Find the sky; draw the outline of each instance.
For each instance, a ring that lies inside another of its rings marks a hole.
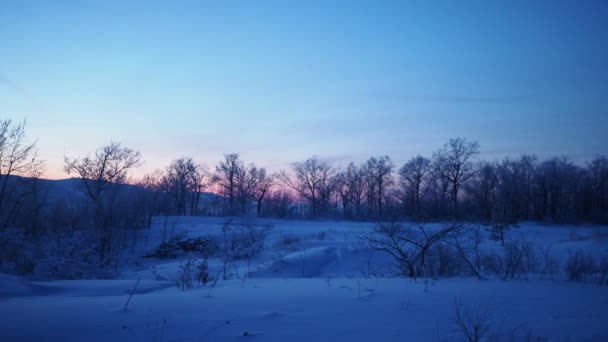
[[[166,1],[4,1],[0,4],[0,117],[21,121],[27,119],[27,136],[37,141],[41,157],[46,160],[48,178],[68,177],[62,172],[64,156],[82,156],[113,140],[141,151],[145,164],[137,172],[141,174],[166,165],[172,160],[185,155],[214,166],[225,153],[238,152],[245,161],[253,161],[274,170],[288,168],[290,163],[315,155],[340,165],[386,154],[399,164],[419,153],[428,156],[453,136],[479,141],[483,158],[492,160],[531,152],[543,157],[566,154],[578,163],[608,152],[608,1]]]

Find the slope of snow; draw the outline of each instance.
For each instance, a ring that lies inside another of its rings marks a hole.
[[[80,291],[64,291],[44,297],[17,297],[3,300],[0,309],[0,336],[3,341],[109,341],[232,341],[247,337],[262,341],[401,341],[405,340],[434,341],[451,341],[461,339],[451,319],[455,299],[474,305],[492,307],[492,331],[525,336],[531,328],[535,334],[557,340],[567,339],[604,341],[608,339],[608,292],[605,287],[543,281],[478,281],[470,279],[449,279],[428,283],[397,279],[255,279],[222,282],[215,288],[201,288],[183,292],[174,287],[134,295],[127,312],[121,311],[127,299],[128,284],[120,292],[113,283],[97,281],[98,292],[85,295]],[[68,288],[89,287],[91,283],[73,280]]]
[[[528,281],[475,280],[458,278],[412,280],[400,278],[370,278],[371,269],[380,270],[391,262],[385,255],[363,251],[360,237],[372,228],[374,224],[354,222],[254,220],[248,222],[269,230],[263,254],[248,261],[242,260],[234,264],[235,277],[227,281],[220,280],[214,288],[204,287],[182,291],[175,286],[175,274],[187,256],[171,259],[141,258],[165,239],[178,233],[193,236],[220,234],[224,218],[157,218],[150,230],[143,233],[138,244],[125,254],[120,280],[31,281],[0,273],[0,341],[232,341],[241,339],[263,341],[454,341],[463,339],[452,320],[456,300],[476,312],[488,307],[491,314],[489,335],[503,334],[524,339],[529,332],[555,340],[607,341],[608,334],[608,287],[560,280],[540,280],[532,275]],[[551,226],[533,223],[524,223],[506,233],[508,239],[525,239],[551,251],[562,259],[580,248],[598,257],[608,254],[608,228],[595,226]],[[123,308],[138,278],[142,278],[126,312]],[[487,240],[484,248],[500,248],[500,243]],[[210,259],[211,270],[220,268],[221,260]],[[430,229],[440,228],[441,224],[431,224]]]

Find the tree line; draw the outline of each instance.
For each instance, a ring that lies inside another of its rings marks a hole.
[[[81,207],[87,202],[90,224],[102,227],[115,225],[106,212],[121,212],[128,208],[137,218],[132,218],[144,226],[156,215],[198,215],[279,217],[284,218],[340,218],[352,220],[377,220],[396,216],[420,220],[472,220],[484,222],[515,222],[521,220],[542,220],[554,222],[585,221],[608,224],[608,157],[599,155],[581,167],[563,155],[540,161],[535,155],[527,154],[498,161],[487,161],[479,158],[480,143],[462,138],[453,138],[429,156],[416,155],[402,165],[397,165],[387,156],[372,157],[360,164],[352,162],[342,168],[315,156],[292,164],[289,170],[273,173],[254,163],[245,163],[237,153],[225,153],[214,169],[189,157],[178,158],[163,169],[156,170],[138,179],[129,178],[128,173],[142,164],[141,153],[114,141],[85,156],[65,159],[65,172],[80,179],[79,191],[82,201],[73,200],[68,206]],[[44,176],[43,165],[37,155],[35,143],[26,143],[25,123],[14,125],[10,119],[0,123],[0,215],[3,227],[18,224],[20,214],[31,218],[31,213],[42,212],[47,201],[37,180]],[[17,180],[10,175],[24,176]],[[129,191],[125,191],[125,184],[130,184]],[[67,206],[66,202],[54,205]]]
[[[179,158],[166,168],[143,178],[138,184],[161,200],[156,211],[176,215],[246,215],[301,218],[341,218],[351,220],[374,220],[399,217],[421,220],[462,220],[511,223],[523,220],[539,220],[559,223],[583,221],[601,223],[608,223],[608,157],[599,155],[581,167],[563,155],[540,161],[535,155],[524,154],[519,157],[490,162],[479,158],[479,143],[462,138],[453,138],[428,157],[417,155],[402,165],[397,165],[387,156],[372,157],[360,164],[352,162],[342,168],[314,156],[303,161],[293,163],[290,169],[272,173],[254,163],[244,163],[236,153],[225,154],[213,171],[189,158]],[[201,191],[207,193],[205,200],[201,202]]]
[[[416,155],[402,165],[397,165],[387,156],[372,157],[362,163],[349,163],[344,168],[315,156],[292,164],[288,170],[273,173],[253,162],[246,163],[237,153],[226,153],[213,169],[189,157],[178,158],[165,167],[135,179],[128,174],[142,164],[142,153],[116,142],[111,142],[88,155],[65,158],[64,169],[75,181],[75,189],[65,189],[65,196],[56,196],[43,179],[45,166],[37,153],[36,142],[30,142],[25,135],[25,122],[15,124],[9,118],[0,122],[0,260],[11,260],[15,272],[28,273],[40,261],[25,252],[32,248],[27,241],[46,241],[35,246],[54,250],[35,252],[45,255],[51,265],[74,265],[75,248],[90,248],[86,263],[95,263],[102,269],[117,268],[120,253],[131,244],[137,244],[140,229],[150,227],[153,217],[197,215],[293,218],[322,218],[385,221],[404,219],[416,221],[474,221],[496,225],[508,225],[521,220],[539,220],[559,223],[583,221],[608,224],[608,157],[598,156],[581,166],[563,156],[539,160],[536,156],[527,154],[498,161],[487,161],[479,158],[479,143],[463,138],[451,139],[429,156]]]

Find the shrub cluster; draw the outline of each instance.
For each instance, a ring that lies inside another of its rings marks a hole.
[[[566,274],[569,280],[576,281],[597,283],[604,285],[608,285],[608,258],[604,257],[600,260],[596,260],[593,256],[579,249],[575,252],[570,254],[566,262],[565,267]]]
[[[393,258],[396,266],[393,270],[395,274],[413,278],[430,277],[475,276],[479,278],[526,279],[531,274],[536,274],[553,279],[560,275],[560,263],[558,258],[550,254],[548,248],[541,253],[541,249],[530,241],[520,240],[506,241],[497,248],[482,248],[483,241],[482,230],[478,225],[453,224],[437,230],[428,229],[422,224],[392,224],[379,224],[373,234],[365,235],[363,239],[369,249],[388,254]],[[565,268],[569,280],[590,281],[603,284],[608,283],[608,257],[596,262],[592,256],[579,251],[568,258]]]
[[[147,257],[170,258],[174,258],[180,255],[191,253],[199,253],[206,256],[212,256],[218,253],[220,246],[217,238],[212,236],[208,236],[189,238],[184,235],[176,235],[167,241],[160,244],[157,248],[147,255]]]

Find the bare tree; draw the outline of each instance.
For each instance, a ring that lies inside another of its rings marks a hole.
[[[392,174],[394,167],[394,165],[388,156],[382,156],[377,158],[373,157],[369,159],[365,165],[367,186],[368,208],[370,216],[383,217],[383,203],[386,203],[387,188],[393,184]]]
[[[508,158],[494,165],[496,179],[495,190],[495,205],[494,216],[499,218],[507,222],[522,219],[530,219],[534,202],[534,179],[536,164],[536,157],[532,155],[523,155],[519,160],[515,160]]]
[[[521,217],[527,220],[531,218],[532,214],[531,208],[533,203],[533,182],[537,164],[537,157],[534,155],[523,154],[519,161],[519,166],[521,177],[520,183],[520,187],[522,194],[522,200]]]
[[[266,212],[271,215],[282,218],[294,216],[296,215],[296,205],[297,199],[293,191],[282,186],[277,189],[270,190],[267,196],[266,205],[264,208],[264,212]]]
[[[537,167],[535,175],[536,181],[537,202],[536,203],[538,219],[548,219],[559,222],[563,222],[574,218],[577,205],[576,200],[576,193],[578,192],[583,174],[579,167],[577,167],[566,156],[552,158],[543,162]]]
[[[316,217],[325,212],[328,208],[329,200],[335,189],[337,184],[333,178],[336,173],[335,169],[326,162],[320,161],[315,155],[305,161],[294,163],[292,169],[296,180],[292,180],[288,174],[284,171],[280,174],[285,185],[294,190],[302,197],[310,203],[310,216]]]
[[[471,180],[470,184],[467,188],[467,192],[471,194],[475,200],[479,211],[480,218],[488,222],[497,217],[494,214],[496,207],[496,197],[497,177],[494,165],[488,162],[481,162],[477,167],[478,171]]]
[[[590,215],[593,220],[597,222],[604,223],[608,223],[608,157],[604,156],[596,156],[587,166],[591,197],[589,201],[590,211],[591,211]]]
[[[420,216],[421,206],[421,198],[424,192],[423,187],[428,186],[428,180],[431,170],[431,161],[423,156],[419,155],[409,160],[399,171],[400,183],[405,191],[406,198],[409,199],[413,207],[410,213],[416,217]]]
[[[459,213],[459,193],[461,186],[475,174],[475,165],[472,161],[479,152],[479,144],[473,141],[469,141],[463,138],[451,139],[438,151],[434,155],[435,163],[442,177],[446,179],[450,187],[452,207],[452,213],[454,217],[458,217]]]
[[[264,199],[274,180],[272,176],[267,175],[266,170],[253,163],[247,164],[240,160],[238,154],[225,154],[224,159],[216,168],[216,172],[213,179],[215,183],[219,186],[219,191],[228,201],[228,207],[226,213],[233,215],[237,213],[241,215],[247,214],[249,205],[249,201],[254,200],[257,204],[257,213],[261,216],[261,206]]]
[[[71,159],[65,156],[65,170],[68,174],[75,173],[80,177],[83,192],[93,205],[95,214],[94,221],[94,226],[98,229],[100,234],[99,249],[101,266],[108,266],[108,255],[114,247],[113,227],[115,218],[114,211],[114,205],[117,198],[117,194],[115,186],[126,182],[129,170],[141,165],[141,156],[139,152],[123,146],[115,141],[100,148],[91,156]]]
[[[190,185],[189,189],[190,197],[190,215],[198,215],[201,195],[203,191],[207,185],[209,176],[209,172],[207,166],[204,164],[194,164],[191,169],[190,176]]]
[[[85,193],[92,201],[97,202],[101,197],[105,191],[113,185],[124,183],[127,178],[128,170],[141,165],[141,156],[139,152],[123,146],[119,143],[115,142],[110,142],[110,144],[100,148],[91,156],[71,159],[65,156],[65,171],[69,174],[75,173],[81,178]]]
[[[340,173],[339,178],[338,190],[343,203],[344,214],[346,218],[362,218],[364,214],[363,207],[365,198],[366,184],[364,178],[364,168],[357,166],[351,162],[346,169]]]
[[[194,164],[191,159],[181,158],[173,161],[167,168],[163,180],[165,189],[171,198],[173,203],[174,209],[177,215],[186,215],[187,202],[189,189],[190,189],[190,173]]]
[[[165,177],[165,175],[162,170],[157,169],[152,172],[145,175],[140,179],[138,180],[136,184],[140,190],[138,193],[139,196],[138,201],[142,207],[145,217],[145,221],[144,223],[146,227],[150,228],[153,215],[166,214],[168,203],[166,196]]]
[[[165,189],[170,195],[173,201],[174,207],[178,215],[197,215],[200,202],[200,197],[207,183],[208,172],[205,164],[198,164],[191,158],[184,157],[174,160],[167,168],[163,180]]]
[[[2,218],[2,227],[6,227],[14,218],[27,198],[37,194],[39,190],[36,179],[42,175],[44,164],[37,156],[36,142],[28,143],[25,131],[26,122],[14,125],[11,119],[0,120],[0,214]],[[21,176],[26,178],[16,178],[12,176]]]
[[[253,163],[251,163],[246,166],[238,167],[236,176],[237,194],[240,214],[243,215],[247,214],[249,201],[251,200],[262,175],[262,172],[265,177],[265,170],[259,168]]]
[[[256,212],[258,217],[262,216],[262,204],[271,189],[275,184],[277,176],[273,174],[268,175],[265,168],[256,168],[255,171],[250,171],[255,174],[254,178],[258,180],[257,181],[251,192],[251,197],[256,203]]]
[[[237,182],[238,181],[237,177],[244,167],[243,162],[239,159],[239,155],[236,153],[230,153],[228,154],[224,154],[224,159],[216,167],[216,171],[213,177],[213,181],[219,187],[219,191],[222,196],[228,200],[228,206],[224,208],[224,215],[234,215],[237,211],[237,197],[238,193]]]

